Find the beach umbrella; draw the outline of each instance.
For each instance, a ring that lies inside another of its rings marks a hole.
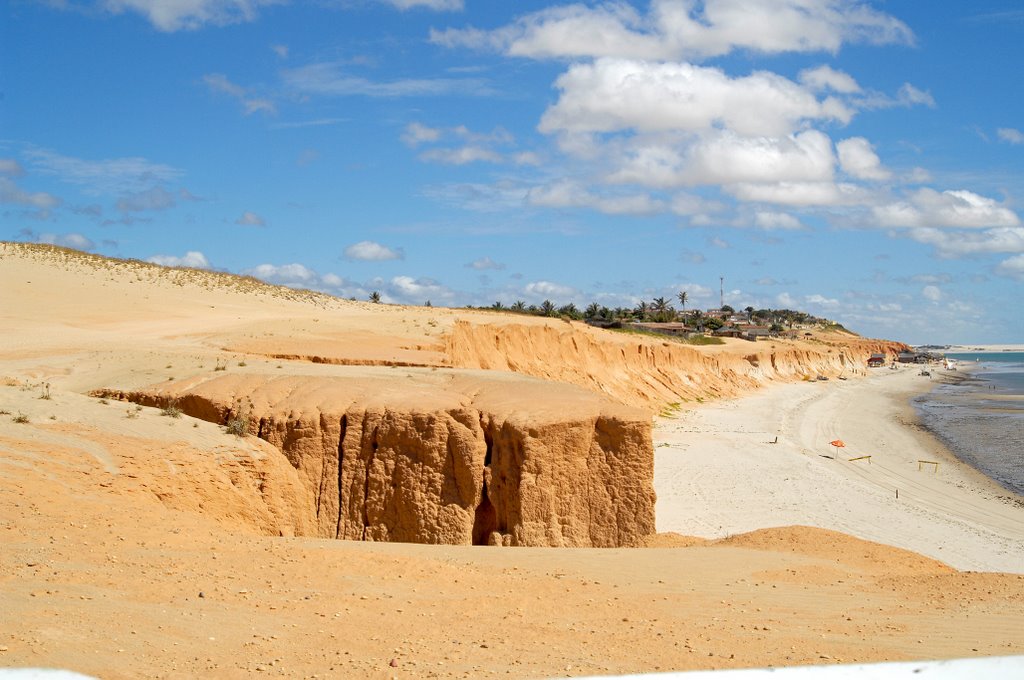
[[[834,458],[838,459],[838,449],[846,446],[844,442],[839,439],[832,440],[829,444],[836,448],[836,452]]]

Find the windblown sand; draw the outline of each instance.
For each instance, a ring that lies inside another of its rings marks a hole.
[[[216,425],[84,395],[99,386],[146,387],[223,366],[230,372],[267,371],[290,375],[329,375],[361,365],[445,365],[445,339],[457,323],[515,325],[518,318],[348,303],[246,283],[230,288],[200,274],[167,275],[143,264],[131,270],[101,262],[85,263],[57,253],[0,259],[4,303],[0,310],[0,481],[0,666],[56,666],[105,677],[249,677],[256,673],[293,677],[543,677],[648,671],[1013,654],[1024,652],[1024,509],[952,459],[912,426],[904,396],[924,387],[909,373],[774,385],[737,399],[712,401],[655,421],[655,482],[659,533],[645,549],[557,549],[462,547],[364,543],[261,535],[255,461],[271,464],[279,453],[261,439],[232,437]],[[837,461],[827,443],[838,436],[848,444]],[[937,459],[938,471],[917,470],[917,459]],[[748,352],[750,345],[730,344],[711,353]],[[562,322],[525,320],[529,327],[553,328]],[[311,363],[303,358],[329,355],[338,363]],[[629,381],[614,375],[608,390]],[[579,337],[603,340],[585,328]]]

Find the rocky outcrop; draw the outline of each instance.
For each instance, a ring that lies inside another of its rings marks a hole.
[[[774,381],[791,381],[809,377],[863,374],[868,356],[875,352],[894,353],[906,348],[905,344],[846,335],[833,341],[803,340],[730,341],[728,346],[690,346],[673,341],[615,333],[558,321],[527,319],[521,322],[484,324],[456,321],[446,338],[444,352],[451,365],[463,368],[511,371],[540,378],[572,384],[607,395],[633,406],[656,409],[667,403],[736,396]]]
[[[647,415],[581,389],[517,376],[492,376],[451,371],[424,371],[397,376],[387,369],[358,369],[359,374],[342,377],[306,376],[224,376],[180,382],[157,391],[116,395],[142,404],[163,406],[172,401],[188,415],[219,423],[242,418],[248,431],[275,446],[296,470],[306,492],[302,502],[304,517],[296,526],[311,525],[316,536],[342,539],[433,543],[616,547],[640,544],[654,529],[653,452]]]

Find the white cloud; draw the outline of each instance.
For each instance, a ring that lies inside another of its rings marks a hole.
[[[813,294],[811,295],[805,296],[805,300],[808,304],[815,305],[819,307],[831,310],[837,309],[840,305],[839,299],[827,298],[819,294]]]
[[[155,163],[139,157],[129,157],[91,161],[62,155],[46,149],[31,148],[24,153],[34,169],[43,174],[55,176],[65,182],[85,187],[87,192],[99,194],[119,194],[146,191],[156,185],[175,181],[184,174],[181,170],[167,165]]]
[[[880,160],[869,141],[862,137],[855,137],[840,141],[836,144],[840,165],[845,172],[858,179],[867,180],[884,180],[891,177],[891,172],[883,167]]]
[[[282,44],[275,44],[271,45],[271,49],[276,55],[282,59],[286,59],[289,55],[289,46]]]
[[[799,77],[800,82],[813,91],[825,91],[829,90],[843,94],[859,93],[861,89],[853,77],[844,72],[835,70],[825,64],[813,69],[807,69],[800,72]]]
[[[466,267],[479,271],[484,270],[503,270],[507,267],[505,264],[497,262],[488,257],[484,257],[467,264]]]
[[[66,233],[62,234],[50,233],[43,233],[35,234],[31,232],[24,232],[31,240],[37,243],[42,243],[54,245],[86,251],[91,251],[95,249],[95,244],[92,240],[80,233]]]
[[[42,210],[46,210],[55,207],[61,203],[60,199],[46,192],[27,192],[19,187],[11,180],[6,177],[0,177],[0,204],[6,204],[23,205]]]
[[[997,131],[998,138],[1002,141],[1015,145],[1024,144],[1024,133],[1017,129],[1013,128],[999,128]]]
[[[573,298],[577,292],[575,288],[543,280],[529,283],[523,288],[524,295],[532,299],[551,299],[556,302]]]
[[[738,48],[767,53],[826,51],[836,53],[844,43],[912,43],[913,35],[903,22],[853,0],[706,0],[702,3],[673,0],[652,0],[648,14],[642,15],[626,2],[607,2],[591,8],[582,4],[552,7],[522,17],[513,24],[491,31],[451,29],[431,32],[431,40],[440,45],[493,49],[511,55],[539,59],[619,56],[639,59],[666,60],[720,56]]]
[[[231,82],[224,74],[215,73],[203,75],[203,81],[212,91],[228,95],[238,100],[243,106],[245,115],[249,115],[258,111],[262,111],[272,114],[277,114],[276,106],[270,99],[251,96],[249,89]]]
[[[342,71],[341,64],[321,62],[286,70],[282,74],[285,85],[301,94],[327,96],[363,96],[389,98],[413,96],[464,95],[487,96],[493,93],[483,80],[472,78],[403,79],[381,82],[377,82],[361,77],[349,75]]]
[[[203,253],[199,251],[188,251],[185,255],[181,257],[169,255],[154,255],[145,261],[164,266],[173,267],[183,267],[201,269],[210,269],[210,263]]]
[[[763,211],[759,211],[755,213],[754,219],[756,226],[766,230],[796,230],[803,229],[803,226],[798,219],[787,213],[783,213]]]
[[[539,126],[541,132],[606,132],[626,130],[647,131],[707,131],[723,126],[742,135],[780,136],[791,133],[805,120],[849,121],[854,113],[835,99],[819,100],[807,89],[777,74],[761,71],[744,77],[732,78],[719,69],[683,63],[655,63],[622,59],[605,58],[592,63],[574,64],[555,83],[561,93],[558,101],[543,114]]]
[[[860,204],[869,198],[861,187],[847,183],[819,182],[778,182],[776,183],[740,183],[724,187],[727,191],[739,199],[745,201],[771,203],[797,207],[820,206],[847,206]]]
[[[915,241],[933,246],[940,257],[949,258],[998,253],[1024,253],[1024,227],[1009,227],[977,231],[957,231],[935,228],[917,228],[909,230],[908,236]]]
[[[429,127],[417,122],[413,122],[407,125],[401,136],[402,141],[410,147],[415,147],[421,144],[429,142],[435,142],[441,139],[442,133],[442,129]]]
[[[929,301],[935,303],[940,302],[943,296],[941,289],[933,285],[929,285],[922,288],[921,293],[922,296]]]
[[[535,206],[557,208],[574,208],[581,207],[590,208],[608,214],[624,214],[643,215],[663,212],[668,206],[646,194],[632,194],[600,196],[589,191],[579,183],[572,180],[560,180],[548,185],[531,188],[527,195],[528,203]]]
[[[402,249],[393,249],[372,241],[366,240],[350,245],[344,249],[344,255],[346,259],[360,261],[380,261],[397,260],[405,258]]]
[[[907,196],[906,200],[875,207],[872,212],[879,225],[890,227],[947,227],[962,228],[1015,227],[1021,223],[1016,213],[993,200],[965,190],[948,190],[941,193],[925,187]]]
[[[465,147],[450,149],[436,148],[425,151],[418,156],[421,160],[451,165],[463,165],[476,162],[502,163],[505,158],[499,153],[490,149],[477,146],[465,146]]]
[[[997,266],[996,271],[998,274],[1019,280],[1024,281],[1024,254],[1014,256],[1003,261]]]
[[[250,211],[244,211],[240,217],[235,220],[235,224],[245,226],[265,226],[266,224],[265,220],[259,215]]]
[[[313,270],[299,263],[293,263],[284,265],[262,264],[242,272],[278,285],[294,286],[309,286],[320,282],[320,276]]]
[[[276,3],[281,0],[102,0],[101,6],[108,11],[117,14],[129,11],[143,15],[158,30],[168,32],[199,29],[206,25],[224,25],[251,21],[256,18],[260,7]]]
[[[795,309],[799,304],[797,300],[789,294],[784,292],[776,296],[776,303],[783,308],[790,309]]]
[[[15,176],[15,177],[24,175],[24,168],[14,159],[0,158],[0,174],[11,176]]]
[[[899,90],[897,94],[897,103],[902,106],[909,107],[917,105],[924,105],[930,107],[936,107],[936,102],[930,93],[919,89],[909,83],[904,83]]]
[[[425,278],[415,278],[408,276],[396,276],[391,279],[386,290],[391,301],[399,301],[411,304],[422,304],[428,299],[434,302],[440,301],[446,303],[451,301],[454,297],[454,292],[433,279]]]
[[[462,10],[464,6],[463,0],[385,0],[383,1],[403,11],[408,9],[420,7],[433,10],[440,11]]]

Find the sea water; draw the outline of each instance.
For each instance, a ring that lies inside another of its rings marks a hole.
[[[955,360],[961,370],[956,372],[957,381],[941,385],[928,394],[916,398],[914,402],[925,426],[943,441],[956,456],[1016,494],[1024,495],[1024,352],[948,353],[947,358]]]

